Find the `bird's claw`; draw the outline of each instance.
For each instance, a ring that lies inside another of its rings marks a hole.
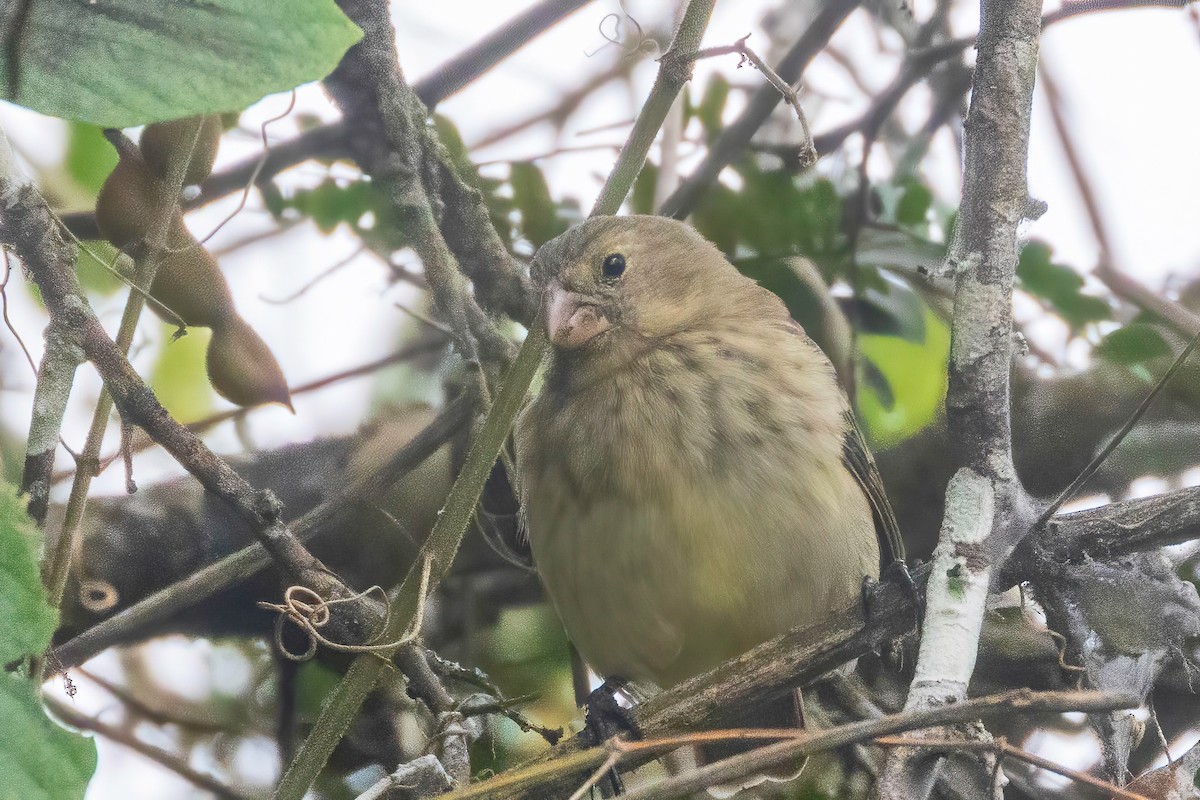
[[[609,739],[624,735],[640,737],[640,733],[627,708],[618,703],[617,694],[628,682],[618,677],[611,677],[589,694],[585,702],[585,726],[596,744],[601,744]],[[615,768],[609,770],[600,785],[602,796],[614,797],[624,793],[623,781]]]
[[[925,606],[923,593],[912,577],[907,564],[903,559],[896,559],[883,569],[879,581],[868,576],[864,577],[862,587],[862,599],[864,616],[869,619],[873,611],[876,594],[882,584],[891,583],[901,589],[909,598],[913,606],[917,629],[919,635],[924,615]]]

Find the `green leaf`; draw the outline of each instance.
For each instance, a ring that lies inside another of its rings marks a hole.
[[[866,432],[874,445],[881,448],[893,446],[919,432],[934,421],[945,398],[950,340],[949,327],[934,312],[925,309],[923,323],[925,335],[921,341],[908,340],[894,336],[863,334],[858,339],[859,349],[868,367],[860,363],[859,391],[856,396],[858,410]]]
[[[839,298],[849,321],[863,334],[872,334],[897,337],[912,342],[923,342],[926,336],[925,321],[926,306],[919,296],[908,285],[883,278],[862,288],[856,298]]]
[[[730,91],[730,84],[725,78],[718,74],[713,76],[709,81],[698,104],[691,110],[695,117],[699,119],[705,132],[706,140],[710,142],[719,134],[723,127],[723,114]]]
[[[84,797],[88,782],[96,770],[97,758],[94,740],[72,733],[48,718],[37,696],[36,687],[28,680],[16,674],[0,674],[0,718],[5,721],[0,727],[0,775],[4,776],[0,788],[0,798],[7,800],[68,800]]]
[[[211,331],[205,328],[189,327],[186,336],[173,340],[169,337],[151,371],[149,382],[162,405],[177,419],[185,424],[202,418],[214,410],[214,393],[207,375],[205,363],[207,345],[211,337]],[[172,325],[164,325],[164,329],[172,333],[177,329]]]
[[[914,180],[910,179],[905,182],[904,190],[895,208],[896,222],[902,225],[917,225],[926,221],[926,217],[931,206],[933,198],[932,192],[925,186]]]
[[[103,136],[101,127],[85,123],[70,121],[67,127],[67,147],[64,164],[69,175],[82,188],[94,195],[98,194],[106,179],[119,160],[115,150]]]
[[[93,255],[117,269],[116,264],[117,249],[106,241],[94,240],[77,246],[76,267],[77,275],[83,288],[90,294],[106,296],[114,293],[126,284],[96,260]],[[90,253],[84,251],[84,245]]]
[[[535,246],[539,246],[565,231],[567,226],[560,217],[541,170],[529,162],[516,162],[511,165],[510,179],[513,195],[513,203],[521,214],[523,235]]]
[[[1157,328],[1151,324],[1134,322],[1113,331],[1103,338],[1095,348],[1096,355],[1109,361],[1121,364],[1135,364],[1171,354],[1172,350]]]
[[[57,624],[57,613],[46,601],[38,567],[41,535],[26,514],[23,501],[18,498],[12,486],[0,483],[0,609],[5,610],[0,616],[0,664],[8,664],[27,655],[41,652],[48,644]],[[7,721],[0,728],[9,726]]]
[[[18,672],[0,671],[0,777],[0,798],[29,800],[82,798],[88,782],[96,767],[95,743],[59,727],[46,716],[38,698],[36,684]],[[0,663],[8,664],[47,649],[57,623],[57,613],[47,602],[38,570],[39,534],[12,486],[0,482],[0,610]]]
[[[1022,289],[1046,301],[1072,329],[1077,331],[1088,323],[1111,319],[1111,307],[1101,298],[1085,294],[1081,291],[1084,285],[1084,279],[1071,268],[1053,262],[1051,258],[1052,252],[1049,246],[1041,242],[1034,241],[1025,245],[1021,252],[1017,269],[1017,277]]]
[[[335,67],[345,51],[361,37],[361,31],[329,0],[101,0],[39,0],[24,3],[24,13],[11,20],[16,26],[0,56],[0,82],[4,98],[46,114],[108,127],[125,127],[205,113],[240,110],[264,96],[324,77]]]
[[[356,229],[367,213],[376,213],[378,223],[378,214],[384,213],[384,204],[373,184],[368,181],[353,181],[342,185],[332,178],[328,178],[314,188],[299,191],[279,204],[271,212],[277,214],[284,208],[291,208],[310,218],[323,233],[330,233],[342,222]]]

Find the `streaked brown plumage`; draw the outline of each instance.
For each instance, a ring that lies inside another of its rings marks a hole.
[[[533,280],[544,293],[547,328],[554,346],[543,390],[518,420],[516,439],[520,487],[533,554],[549,595],[583,658],[601,674],[671,686],[797,625],[817,622],[858,598],[863,578],[900,556],[898,536],[876,473],[827,359],[788,315],[780,299],[739,273],[716,248],[686,225],[663,217],[632,216],[591,219],[543,246],[534,259]],[[610,256],[622,255],[623,272]]]

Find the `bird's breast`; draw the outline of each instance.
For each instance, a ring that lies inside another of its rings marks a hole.
[[[755,340],[707,336],[658,347],[615,374],[543,394],[520,421],[518,448],[530,542],[547,590],[580,652],[598,671],[668,684],[684,679],[797,624],[821,618],[856,592],[862,576],[874,572],[877,555],[869,508],[841,463],[841,400],[831,375],[818,373],[815,389],[794,374],[804,363],[773,364],[770,346]]]

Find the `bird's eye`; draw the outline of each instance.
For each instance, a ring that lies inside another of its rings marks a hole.
[[[605,257],[602,266],[602,272],[604,277],[608,279],[615,279],[620,277],[626,269],[626,261],[624,256],[618,253],[614,253]]]

